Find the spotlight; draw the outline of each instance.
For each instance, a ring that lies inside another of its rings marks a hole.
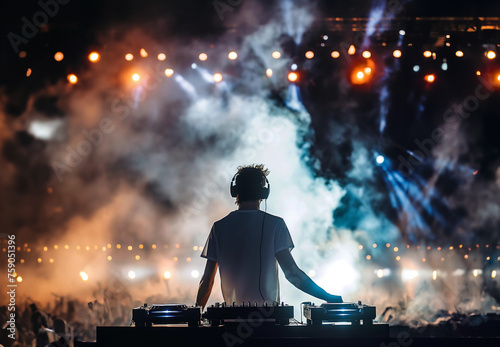
[[[272,57],[275,59],[279,59],[281,57],[281,53],[279,51],[276,51],[272,52]]]
[[[401,30],[403,29],[399,30],[399,35],[404,36],[406,34],[405,30]]]
[[[367,59],[371,57],[371,52],[369,51],[363,51],[362,56]]]
[[[305,53],[305,57],[308,59],[312,59],[314,56],[314,52],[310,51],[308,51]]]
[[[23,281],[23,278],[21,276],[17,276],[16,279],[18,283],[19,281],[19,283]]]
[[[384,156],[380,155],[379,154],[376,158],[377,165],[378,163],[379,165],[383,163],[385,160]]]
[[[132,270],[130,270],[127,275],[129,275],[127,276],[131,279],[134,279],[136,277],[136,273]]]
[[[402,54],[401,50],[400,50],[397,49],[393,51],[393,55],[395,58],[399,58],[403,55]]]
[[[497,272],[496,270],[492,270],[491,275],[492,278],[496,278]]]
[[[326,40],[324,41],[328,40],[328,36],[327,35],[323,35],[322,39],[323,37],[323,40]]]
[[[376,272],[378,278],[382,278],[384,276],[383,271],[382,269],[378,269]]]
[[[94,63],[98,61],[99,61],[100,57],[100,55],[96,52],[91,52],[89,55],[89,60]]]
[[[73,74],[71,74],[67,76],[68,81],[72,84],[76,84],[78,80],[77,76]]]
[[[57,62],[58,60],[58,62],[63,60],[64,56],[65,55],[61,52],[57,52],[56,54],[55,52],[54,58]]]
[[[129,53],[128,52],[125,56],[125,60],[130,61],[134,59],[134,58],[133,54]]]
[[[356,51],[356,49],[354,45],[350,45],[349,49],[348,50],[348,54],[350,55],[354,55]]]
[[[266,76],[268,77],[272,77],[273,73],[272,69],[268,68],[266,71]]]
[[[141,48],[140,53],[141,57],[146,58],[148,55],[147,51],[143,48]]]
[[[289,72],[287,77],[290,82],[296,82],[298,79],[298,74],[295,72]]]
[[[418,271],[416,270],[403,269],[401,275],[401,277],[404,282],[409,281],[416,278],[418,275]]]
[[[433,83],[435,80],[435,75],[433,74],[429,74],[425,76],[424,79],[429,83]]]
[[[459,57],[463,57],[464,55],[463,51],[459,50],[458,49],[455,53],[456,56]]]
[[[215,73],[213,76],[213,78],[214,82],[218,83],[222,81],[223,79],[223,78],[222,74],[218,73]]]
[[[486,57],[491,60],[492,58],[493,60],[496,56],[496,53],[493,51],[491,50],[486,53]]]
[[[140,80],[140,75],[136,73],[134,73],[131,78],[132,78],[132,80],[136,82]]]
[[[166,59],[166,55],[163,53],[159,53],[157,57],[158,60],[160,61],[164,61]]]
[[[171,277],[171,273],[169,271],[165,271],[163,275],[165,279],[170,279]]]
[[[292,72],[293,71],[297,70],[298,67],[297,64],[293,63],[295,64],[292,64],[290,68],[291,68]]]
[[[424,57],[428,58],[432,56],[432,54],[429,50],[425,50],[427,51],[423,51],[425,52],[423,53]]]
[[[237,53],[233,51],[232,51],[228,54],[228,58],[231,60],[233,60],[237,59]]]
[[[197,68],[197,64],[196,63],[192,63],[191,65],[191,69],[196,69]]]
[[[331,57],[335,59],[338,58],[339,58],[340,54],[338,51],[332,51],[331,53]]]
[[[167,68],[165,71],[165,75],[168,77],[170,77],[174,74],[174,70],[170,68]]]
[[[198,57],[200,61],[206,61],[208,59],[208,55],[205,53],[200,53]]]
[[[435,280],[437,279],[437,272],[435,269],[432,273],[432,279]]]
[[[414,73],[415,72],[418,72],[420,70],[420,66],[419,65],[415,65],[413,68]]]
[[[198,278],[199,276],[199,271],[195,270],[194,269],[191,273],[191,276],[194,278]]]

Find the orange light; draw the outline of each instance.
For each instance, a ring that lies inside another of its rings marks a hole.
[[[26,72],[26,76],[29,77],[30,76],[32,72],[31,68],[28,68]]]
[[[360,80],[362,80],[365,76],[364,72],[360,71],[359,70],[356,74],[356,78]]]
[[[279,51],[276,51],[272,52],[272,57],[275,59],[279,59],[281,57],[281,53]]]
[[[23,281],[23,278],[21,276],[17,276],[16,279],[18,283],[19,281],[19,283]],[[493,275],[492,277],[494,277]]]
[[[314,52],[310,51],[308,51],[305,53],[305,57],[308,59],[312,59],[314,56]]]
[[[213,76],[213,80],[217,83],[221,82],[223,79],[223,78],[222,74],[219,73],[215,73]],[[177,246],[176,244],[176,248],[179,248],[178,244]]]
[[[481,73],[478,69],[478,71],[476,71],[476,75],[479,76],[481,75]]]
[[[68,81],[72,84],[76,84],[78,80],[77,76],[73,74],[71,74],[67,76]]]
[[[287,77],[290,82],[296,82],[298,79],[298,74],[295,72],[289,72]]]
[[[365,67],[363,70],[364,74],[368,76],[371,74],[372,70],[370,67]]]
[[[200,61],[206,61],[208,59],[208,55],[205,53],[200,53],[198,57]]]
[[[426,52],[425,50],[423,54],[424,56],[424,57],[428,58],[432,56],[432,53],[430,51],[426,50]]]
[[[430,74],[425,76],[425,80],[429,83],[433,83],[435,80],[435,76],[434,74]]]
[[[170,68],[167,68],[165,71],[165,75],[168,77],[170,77],[174,74],[174,70]]]
[[[128,52],[125,56],[125,59],[128,61],[130,61],[134,59],[134,58],[133,54],[129,53]]]
[[[166,55],[163,53],[159,53],[157,57],[159,61],[164,61],[166,59]]]
[[[348,54],[350,55],[354,55],[356,51],[356,49],[354,45],[350,45],[349,49],[348,50]]]
[[[332,58],[337,59],[340,55],[341,54],[337,51],[332,51],[331,54]]]
[[[140,80],[140,75],[138,73],[134,73],[131,78],[132,78],[132,80],[136,82]]]
[[[362,56],[367,59],[371,57],[371,52],[369,51],[363,51]]]
[[[455,54],[457,57],[463,57],[464,55],[463,51],[457,50]]]
[[[371,259],[371,255],[366,255],[366,259],[369,260]]]
[[[490,50],[490,51],[487,52],[486,55],[488,59],[494,59],[496,57],[496,53],[495,52]]]
[[[498,74],[496,79],[498,79],[496,80],[500,82],[500,74]]]
[[[266,71],[266,76],[268,77],[272,77],[273,73],[272,69],[268,68]]]
[[[393,56],[396,58],[400,58],[402,56],[402,52],[399,50],[394,50],[393,52]]]
[[[141,48],[140,53],[141,57],[145,58],[149,56],[148,55],[147,51],[143,48]]]
[[[229,51],[228,57],[230,60],[234,60],[237,59],[237,53],[233,51],[231,51],[230,53]]]
[[[96,52],[91,52],[89,55],[89,60],[94,63],[99,61],[100,59],[100,55]]]
[[[61,52],[57,52],[56,54],[55,52],[54,59],[57,61],[62,61],[64,58],[64,54]]]

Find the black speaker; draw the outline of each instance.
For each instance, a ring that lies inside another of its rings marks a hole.
[[[261,187],[259,193],[259,199],[267,199],[269,195],[270,191],[270,184],[266,176],[262,174],[267,186]],[[238,175],[238,173],[236,173],[233,177],[230,186],[230,192],[232,197],[236,198],[239,193],[239,188],[237,184],[236,183],[236,179]]]

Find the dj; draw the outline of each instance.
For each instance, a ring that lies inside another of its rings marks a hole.
[[[267,176],[270,172],[261,165],[239,167],[230,184],[231,196],[236,198],[236,203],[240,208],[230,213],[222,219],[214,223],[201,256],[207,259],[205,270],[199,285],[197,296],[197,305],[205,307],[212,289],[216,272],[219,266],[222,293],[226,304],[249,302],[258,304],[280,302],[279,291],[278,270],[277,263],[281,267],[288,281],[301,290],[313,296],[331,303],[343,302],[341,296],[331,295],[321,288],[304,273],[296,264],[290,252],[294,247],[288,228],[282,218],[264,212],[259,209],[262,199],[267,199],[270,191],[270,187]]]

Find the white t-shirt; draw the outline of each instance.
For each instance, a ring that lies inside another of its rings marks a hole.
[[[221,288],[224,299],[227,304],[248,302],[261,304],[265,301],[269,303],[275,301],[279,302],[278,265],[275,254],[285,249],[292,250],[294,245],[287,227],[283,219],[259,210],[237,210],[230,213],[224,218],[214,223],[201,256],[218,263],[221,280]]]

